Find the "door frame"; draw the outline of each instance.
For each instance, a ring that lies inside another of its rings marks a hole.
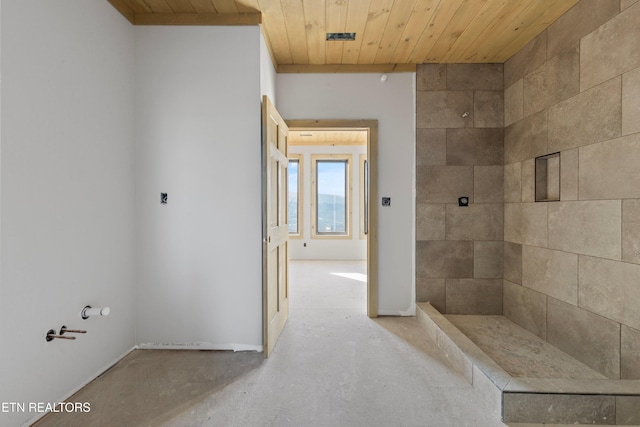
[[[371,318],[378,317],[378,208],[377,204],[378,192],[378,120],[371,120],[327,119],[323,120],[309,119],[296,119],[290,120],[284,119],[290,129],[317,129],[328,128],[349,130],[351,128],[363,129],[368,130],[367,149],[367,157],[369,172],[368,223],[367,246],[367,315]]]

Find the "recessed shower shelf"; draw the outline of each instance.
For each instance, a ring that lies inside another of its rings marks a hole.
[[[560,201],[560,153],[558,152],[535,158],[535,201],[539,202]]]

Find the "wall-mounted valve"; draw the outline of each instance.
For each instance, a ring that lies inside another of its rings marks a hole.
[[[63,325],[60,329],[59,335],[61,336],[65,334],[66,333],[75,333],[84,334],[88,331],[85,330],[69,329],[65,326],[67,325]]]
[[[54,329],[50,329],[47,333],[45,338],[47,342],[53,341],[55,339],[76,340],[76,337],[72,337],[60,335],[56,335],[56,333]]]

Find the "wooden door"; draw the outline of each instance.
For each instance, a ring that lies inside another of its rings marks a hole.
[[[288,203],[287,170],[288,166],[287,149],[288,127],[267,96],[263,96],[262,109],[263,190],[264,203],[263,210],[263,345],[265,358],[270,355],[287,320],[289,304],[288,271],[288,241],[289,235],[287,213]]]

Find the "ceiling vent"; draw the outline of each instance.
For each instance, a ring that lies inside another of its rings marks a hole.
[[[326,36],[326,40],[329,41],[355,41],[356,35],[356,33],[352,33],[342,32],[340,33],[327,33]]]

